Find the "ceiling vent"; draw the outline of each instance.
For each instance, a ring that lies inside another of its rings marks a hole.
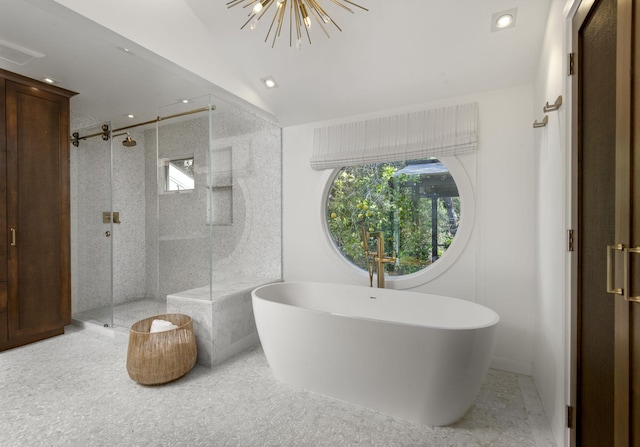
[[[44,54],[26,48],[6,41],[0,40],[0,59],[1,59],[20,65],[24,65],[33,59],[36,58],[44,57]]]

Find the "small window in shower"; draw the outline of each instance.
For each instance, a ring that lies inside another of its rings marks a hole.
[[[168,160],[164,160],[164,183],[164,192],[184,191],[193,190],[195,185],[194,180],[194,157],[187,158]]]

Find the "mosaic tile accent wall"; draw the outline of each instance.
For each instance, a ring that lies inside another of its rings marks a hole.
[[[144,136],[142,132],[131,131],[131,136],[138,144],[133,147],[126,147],[121,144],[125,137],[116,137],[113,142],[113,199],[113,211],[120,213],[120,224],[113,224],[113,233],[114,305],[146,297],[145,296],[145,147]]]
[[[241,274],[245,277],[280,278],[282,273],[281,244],[282,235],[281,228],[281,132],[279,128],[239,111],[225,113],[216,120],[214,114],[214,132],[213,151],[225,150],[231,148],[233,188],[233,224],[229,226],[221,225],[213,227],[213,248],[214,282],[224,282]]]
[[[148,149],[146,158],[147,192],[147,266],[152,265],[154,256],[158,258],[158,272],[147,271],[147,284],[153,284],[152,278],[157,275],[158,290],[157,295],[162,297],[178,292],[208,285],[210,280],[210,266],[213,265],[213,283],[225,282],[241,276],[281,278],[281,158],[280,129],[241,111],[227,111],[213,114],[213,129],[212,156],[214,177],[210,185],[208,179],[209,121],[206,114],[193,119],[161,126],[159,130],[158,159],[171,159],[194,158],[195,190],[186,192],[161,193],[157,196],[156,209],[152,209],[153,202],[149,185],[156,182],[158,163],[152,151]],[[147,147],[155,147],[156,133],[154,129],[145,131]],[[148,223],[151,215],[158,215],[156,226]],[[211,208],[218,214],[209,215]]]

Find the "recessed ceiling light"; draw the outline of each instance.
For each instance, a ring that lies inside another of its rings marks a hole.
[[[499,28],[504,28],[509,26],[513,21],[513,17],[509,14],[505,14],[501,16],[496,20],[496,26]]]
[[[182,102],[180,103],[186,104],[190,102],[188,98],[187,100],[186,98],[184,99],[180,99],[179,102]]]
[[[131,119],[135,117],[135,115],[131,114],[126,114],[123,116],[127,116],[126,117]]]
[[[50,77],[44,77],[40,79],[42,80],[42,81],[49,84],[57,84],[60,82]]]
[[[268,77],[261,78],[261,82],[269,89],[275,88],[279,86],[278,85],[274,78],[271,76],[266,76]]]
[[[492,16],[492,32],[498,31],[506,29],[515,27],[517,12],[517,8],[512,9],[495,13]]]

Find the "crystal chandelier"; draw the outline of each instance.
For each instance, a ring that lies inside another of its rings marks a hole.
[[[309,29],[312,25],[312,15],[326,36],[330,37],[325,25],[333,24],[341,32],[342,30],[319,4],[319,0],[232,0],[227,3],[227,9],[244,3],[243,8],[251,7],[247,20],[240,29],[244,29],[248,24],[250,29],[255,29],[259,22],[272,7],[274,12],[265,40],[266,43],[273,31],[271,48],[273,48],[276,40],[280,35],[283,27],[288,23],[290,34],[289,45],[293,46],[295,32],[295,44],[298,49],[302,47],[303,34],[306,34],[307,41],[311,44]],[[349,12],[354,13],[350,6],[354,6],[368,12],[368,9],[348,0],[329,0]]]

